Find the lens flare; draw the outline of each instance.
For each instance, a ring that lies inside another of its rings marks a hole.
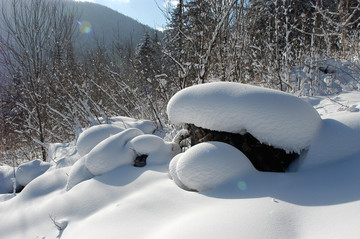
[[[247,190],[247,186],[246,182],[242,181],[240,181],[237,183],[237,187],[241,190],[243,191]]]
[[[88,34],[88,35],[92,33],[92,27],[90,23],[86,21],[78,21],[79,28],[80,32],[84,34]]]

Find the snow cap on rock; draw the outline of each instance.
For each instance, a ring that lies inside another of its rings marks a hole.
[[[172,97],[167,106],[167,113],[171,122],[175,124],[189,123],[201,127],[213,130],[234,133],[241,133],[248,132],[261,142],[291,152],[298,152],[309,147],[312,140],[321,125],[321,119],[317,111],[308,103],[292,95],[282,92],[250,85],[228,82],[216,82],[192,86],[182,90]]]

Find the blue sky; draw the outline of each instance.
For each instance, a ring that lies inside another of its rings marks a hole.
[[[136,20],[151,27],[156,29],[160,29],[165,28],[166,22],[166,18],[162,11],[167,11],[168,7],[176,3],[178,0],[76,0],[79,1],[84,1],[96,3],[106,6],[115,10]]]

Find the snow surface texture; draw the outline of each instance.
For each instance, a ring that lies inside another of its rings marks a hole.
[[[214,188],[236,177],[242,177],[256,170],[244,154],[233,146],[220,142],[207,142],[195,145],[179,156],[172,159],[176,162],[171,162],[169,168],[170,174],[176,184],[183,189],[188,189],[200,192],[206,191]]]
[[[311,142],[321,125],[321,119],[317,111],[308,103],[294,96],[282,92],[239,83],[221,82],[211,83],[193,86],[182,90],[173,96],[168,104],[167,113],[171,122],[175,124],[190,123],[197,126],[213,130],[235,133],[242,133],[247,132],[251,134],[261,142],[287,151],[300,153],[300,151],[309,147]]]

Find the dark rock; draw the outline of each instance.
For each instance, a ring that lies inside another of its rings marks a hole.
[[[288,168],[291,163],[299,157],[299,154],[295,153],[286,153],[286,151],[282,149],[277,148],[262,143],[250,134],[248,133],[243,134],[239,134],[224,132],[215,131],[195,126],[196,125],[188,124],[187,127],[189,131],[190,135],[191,146],[195,145],[199,143],[210,141],[218,141],[230,144],[238,149],[246,155],[256,169],[260,171],[273,172],[285,172]]]
[[[134,166],[137,167],[142,167],[146,166],[146,160],[148,156],[149,155],[140,155],[136,157],[134,162]]]

